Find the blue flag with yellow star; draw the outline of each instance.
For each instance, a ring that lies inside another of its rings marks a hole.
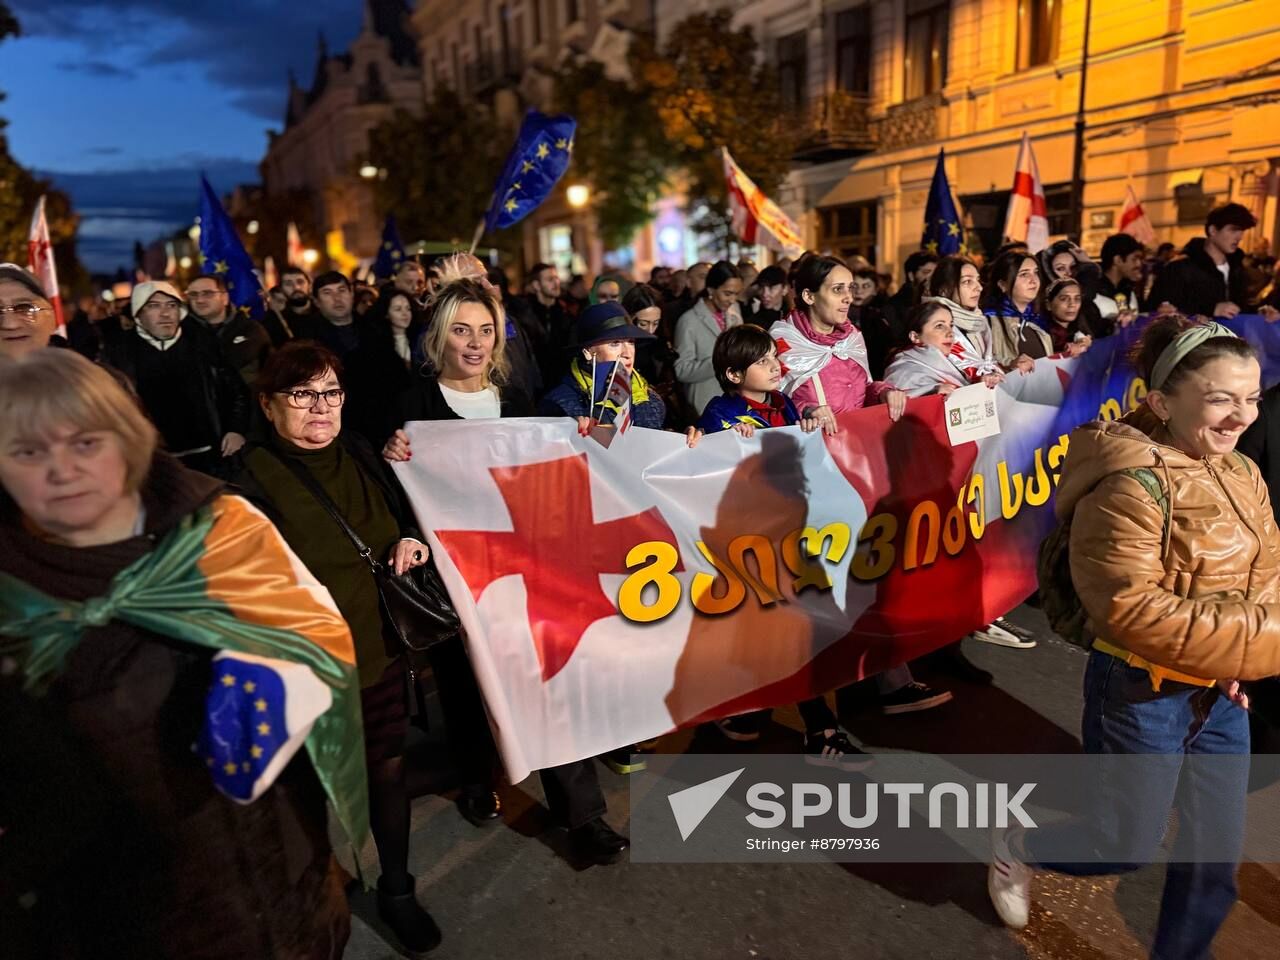
[[[922,243],[922,248],[940,255],[953,255],[959,253],[963,247],[964,239],[960,218],[952,196],[945,170],[944,150],[940,149],[926,206]]]
[[[389,214],[386,219],[377,256],[373,265],[373,271],[376,278],[382,280],[392,277],[404,258],[404,251],[394,216]]]
[[[543,202],[567,169],[571,156],[577,120],[567,115],[548,116],[531,109],[525,116],[516,142],[495,187],[491,204],[485,219],[485,230],[491,231],[508,227],[520,221]]]
[[[202,272],[221,275],[226,282],[231,303],[237,310],[256,319],[261,319],[263,308],[259,281],[253,271],[253,262],[246,251],[230,218],[206,178],[201,175],[200,222],[200,248]]]

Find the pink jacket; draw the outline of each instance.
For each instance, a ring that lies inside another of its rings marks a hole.
[[[826,404],[837,414],[879,403],[884,393],[893,388],[890,384],[873,382],[865,369],[856,360],[842,360],[833,357],[819,373],[816,379],[820,380]],[[834,345],[848,336],[862,336],[848,320],[828,334],[817,334],[804,312],[796,311],[792,316],[793,323],[812,342],[826,346]],[[795,389],[790,396],[801,414],[808,409],[822,405],[814,379],[810,379]]]

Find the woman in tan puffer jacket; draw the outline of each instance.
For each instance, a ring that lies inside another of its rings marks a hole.
[[[1150,323],[1135,353],[1135,365],[1151,390],[1144,405],[1118,422],[1090,422],[1073,433],[1057,493],[1056,516],[1070,527],[1070,574],[1094,639],[1084,679],[1083,743],[1086,754],[1157,755],[1106,767],[1093,792],[1095,814],[1081,822],[997,836],[988,884],[993,903],[1006,925],[1026,926],[1032,865],[1077,875],[1098,875],[1133,869],[1154,858],[1173,807],[1179,811],[1178,835],[1168,872],[1152,956],[1166,960],[1208,957],[1214,936],[1236,899],[1235,868],[1241,854],[1250,744],[1246,698],[1237,682],[1280,674],[1280,541],[1265,485],[1256,466],[1234,448],[1241,435],[1258,415],[1261,369],[1251,347],[1223,326],[1166,316]],[[1091,862],[1062,862],[1064,849],[1088,858]]]

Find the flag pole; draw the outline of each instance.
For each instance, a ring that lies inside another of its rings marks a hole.
[[[469,254],[474,254],[483,235],[486,221],[482,219],[477,226],[473,236],[469,250]]]

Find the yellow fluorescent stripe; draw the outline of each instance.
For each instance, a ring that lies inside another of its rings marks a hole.
[[[223,494],[211,505],[215,521],[206,539],[206,548],[198,566],[206,581],[207,595],[225,604],[236,617],[247,622],[288,631],[301,635],[341,660],[354,664],[355,654],[350,632],[326,588],[312,576],[265,516],[241,497]]]

